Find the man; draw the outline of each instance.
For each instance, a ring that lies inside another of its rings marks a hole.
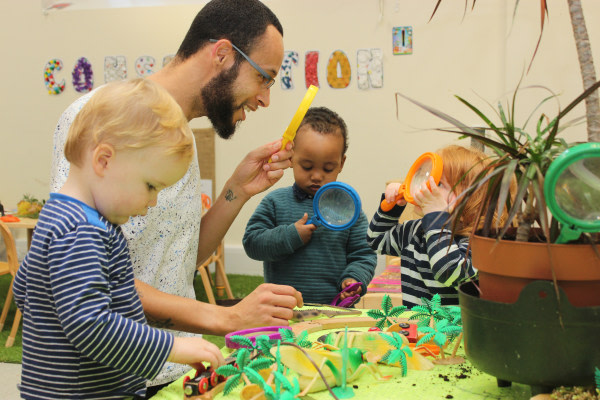
[[[200,230],[201,208],[200,174],[196,158],[182,180],[160,193],[157,205],[144,216],[131,218],[122,228],[127,238],[136,278],[136,284],[148,321],[153,325],[187,332],[223,335],[228,332],[257,326],[286,325],[292,316],[292,308],[301,302],[301,296],[293,287],[263,284],[234,307],[221,307],[196,301],[193,286],[195,266],[213,253],[247,199],[275,184],[291,164],[291,145],[280,151],[281,139],[251,151],[241,162],[210,209],[203,218]],[[237,123],[244,120],[248,111],[255,111],[260,107],[269,107],[271,87],[283,61],[283,30],[276,16],[260,0],[211,0],[196,16],[174,59],[164,68],[148,78],[166,88],[178,103],[189,120],[207,115],[220,137],[227,138],[233,134]],[[63,114],[56,127],[51,178],[51,192],[58,191],[66,179],[69,166],[63,155],[64,141],[73,118],[94,92],[77,99]],[[161,387],[182,375],[189,368],[176,364],[169,364],[150,385],[148,398]]]

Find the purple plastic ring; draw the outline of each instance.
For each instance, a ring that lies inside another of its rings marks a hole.
[[[229,333],[225,335],[225,343],[228,348],[235,349],[245,347],[244,345],[230,341],[232,336],[244,336],[250,339],[255,346],[257,336],[266,335],[269,339],[276,340],[280,340],[281,336],[278,329],[286,329],[291,330],[290,326],[268,326],[266,327],[261,327],[243,330],[238,331]]]

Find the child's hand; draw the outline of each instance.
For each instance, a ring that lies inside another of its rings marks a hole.
[[[362,287],[359,286],[356,290],[348,292],[342,292],[340,295],[340,299],[342,300],[348,297],[358,294],[362,293]],[[342,283],[342,289],[344,289],[348,286],[354,283],[355,283],[359,282],[351,278],[346,278]]]
[[[209,362],[215,369],[226,363],[220,350],[216,345],[201,338],[195,337],[175,337],[172,349],[167,361],[169,361],[184,364],[188,364],[194,368],[199,369],[202,362]]]
[[[308,218],[308,214],[304,212],[304,216],[294,224],[304,244],[307,244],[311,240],[312,234],[317,228],[315,224],[310,224],[306,225]]]
[[[422,185],[419,191],[413,195],[416,203],[420,207],[424,214],[435,212],[444,211],[451,212],[452,210],[454,201],[456,197],[444,183],[440,183],[440,186],[436,185],[435,181],[433,177],[429,177],[429,183],[431,190],[427,187],[425,181]]]
[[[385,190],[385,198],[388,203],[395,203],[400,206],[404,206],[407,204],[406,200],[402,197],[400,200],[396,201],[396,197],[400,188],[402,184],[400,183],[394,182],[389,184],[388,184]]]

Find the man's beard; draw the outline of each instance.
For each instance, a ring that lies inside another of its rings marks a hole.
[[[240,63],[235,63],[229,70],[221,72],[218,76],[214,77],[201,91],[202,100],[208,117],[217,133],[221,138],[225,139],[229,138],[235,133],[236,125],[233,121],[233,115],[235,111],[234,105],[233,84],[239,73]]]

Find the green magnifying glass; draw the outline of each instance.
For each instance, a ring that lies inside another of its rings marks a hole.
[[[568,149],[561,154],[552,162],[545,177],[544,192],[547,205],[551,213],[561,223],[561,231],[555,243],[559,244],[578,239],[583,232],[600,232],[600,143],[584,143]]]

